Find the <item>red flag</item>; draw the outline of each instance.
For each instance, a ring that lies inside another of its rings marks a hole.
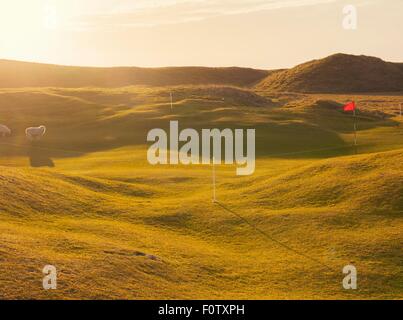
[[[354,111],[356,109],[356,105],[355,102],[351,102],[347,104],[344,107],[344,111]]]

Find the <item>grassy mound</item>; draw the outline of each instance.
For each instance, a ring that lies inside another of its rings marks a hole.
[[[358,156],[352,146],[353,120],[351,115],[340,111],[340,106],[352,97],[347,95],[321,94],[315,95],[271,93],[219,86],[176,87],[103,89],[97,88],[68,89],[54,88],[0,90],[0,116],[13,130],[12,137],[0,140],[0,187],[5,196],[0,197],[0,297],[5,298],[61,298],[216,299],[402,298],[401,277],[402,179],[402,124],[397,112],[401,96],[364,95],[355,97],[360,107],[358,118]],[[211,203],[211,166],[150,166],[146,159],[145,135],[150,128],[167,128],[168,120],[180,120],[180,128],[256,128],[257,162],[255,175],[248,177],[236,177],[234,166],[216,166],[218,203]],[[343,266],[351,263],[358,268],[358,291],[348,292],[341,288]],[[50,292],[41,289],[42,269],[48,263],[58,268],[58,290]],[[45,124],[49,130],[42,141],[30,145],[23,136],[26,126]],[[169,102],[173,92],[173,109]]]
[[[366,92],[401,92],[403,87],[403,64],[386,62],[378,58],[363,56],[357,56],[342,54],[337,54],[326,58],[312,61],[299,65],[292,69],[274,73],[270,75],[259,84],[258,88],[271,91],[294,92],[327,93]]]
[[[220,205],[211,203],[210,167],[150,168],[147,164],[139,162],[141,149],[124,149],[59,161],[56,169],[2,168],[0,179],[1,189],[10,196],[0,200],[0,209],[2,298],[250,298],[402,298],[398,273],[401,256],[398,244],[401,239],[402,218],[402,173],[399,166],[403,156],[403,150],[327,160],[261,160],[257,174],[252,177],[238,178],[233,176],[231,167],[218,168],[218,197]],[[41,268],[46,264],[53,264],[59,269],[59,287],[55,292],[45,292],[40,286]],[[341,289],[342,267],[353,262],[360,272],[359,290],[353,293]],[[132,169],[128,170],[134,150],[136,155]]]

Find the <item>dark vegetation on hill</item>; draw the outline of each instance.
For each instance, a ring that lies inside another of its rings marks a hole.
[[[293,92],[320,93],[375,92],[398,92],[403,91],[403,64],[397,63],[386,62],[378,58],[365,56],[358,56],[342,54],[336,54],[320,60],[315,60],[299,65],[291,69],[271,74],[259,84],[256,86],[260,89],[272,91]]]
[[[103,68],[81,67],[64,66],[34,63],[4,60],[0,60],[0,88],[6,88],[29,87],[63,87],[72,88],[87,87],[91,86],[96,87],[118,87],[134,85],[155,86],[180,85],[206,85],[210,84],[242,86],[253,86],[267,76],[270,72],[262,70],[232,67],[228,68],[186,67],[152,68],[124,67]]]

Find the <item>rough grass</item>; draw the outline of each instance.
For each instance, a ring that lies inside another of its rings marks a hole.
[[[174,88],[68,89],[42,89],[4,90],[0,92],[0,118],[9,120],[14,131],[13,138],[0,141],[0,186],[3,195],[0,199],[0,292],[1,298],[72,299],[120,298],[147,299],[321,299],[403,299],[401,266],[403,173],[401,167],[403,156],[401,119],[395,114],[399,96],[360,96],[357,100],[368,103],[361,108],[358,156],[352,147],[352,118],[337,108],[350,97],[331,95],[275,95],[255,98],[258,103],[247,103],[256,93],[204,87],[178,87]],[[235,177],[235,166],[218,166],[217,173],[219,205],[211,202],[211,166],[151,167],[146,160],[145,136],[149,127],[164,127],[169,119],[179,119],[182,128],[193,127],[257,127],[258,154],[256,174],[249,177]],[[44,123],[50,129],[46,138],[39,144],[27,145],[19,129],[28,125]],[[58,290],[49,292],[42,289],[42,267],[48,264],[54,264],[59,270]],[[342,267],[351,263],[358,268],[358,290],[349,292],[342,289]],[[173,112],[167,100],[170,90],[176,90]],[[382,106],[382,115],[375,112]]]
[[[297,66],[291,69],[273,73],[259,83],[258,87],[267,90],[276,90],[282,92],[306,92],[314,93],[323,92],[327,93],[364,92],[402,92],[403,84],[403,68],[401,63],[396,63],[386,62],[378,58],[365,56],[358,56],[343,54],[336,54],[323,59],[310,61]]]

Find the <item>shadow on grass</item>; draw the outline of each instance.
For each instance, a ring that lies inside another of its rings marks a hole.
[[[36,149],[34,144],[33,146],[28,147],[28,155],[30,162],[30,166],[33,167],[37,168],[42,167],[55,167],[55,165],[53,161],[50,156],[50,151],[45,150],[41,149]]]
[[[320,265],[329,271],[335,271],[334,268],[327,265],[315,258],[314,258],[308,254],[302,252],[297,250],[282,242],[277,240],[254,224],[233,210],[229,208],[223,204],[215,200],[214,204],[215,204],[228,213],[235,216],[246,224],[250,226],[254,231],[260,234],[265,238],[271,242],[273,242],[278,245],[291,252],[304,258],[309,260],[314,263]]]

